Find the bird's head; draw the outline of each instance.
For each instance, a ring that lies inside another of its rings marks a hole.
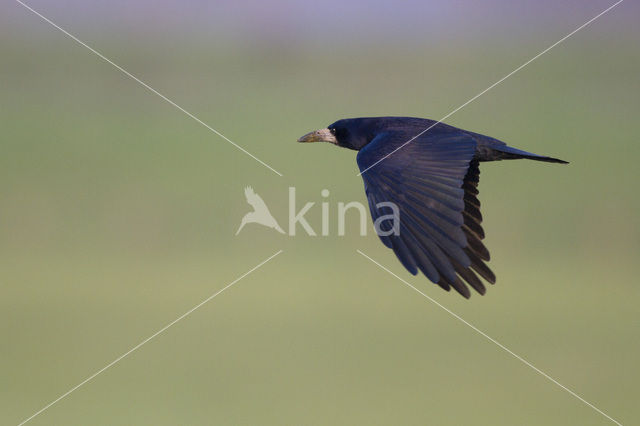
[[[343,119],[337,121],[325,128],[308,133],[299,138],[298,142],[308,143],[311,142],[326,142],[334,144],[338,146],[355,150],[360,150],[374,138],[381,129],[380,125],[381,121],[380,118],[356,118],[354,119]]]

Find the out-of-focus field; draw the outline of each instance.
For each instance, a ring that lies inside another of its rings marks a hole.
[[[516,147],[569,160],[568,167],[521,161],[483,164],[480,189],[492,267],[499,279],[484,298],[475,294],[468,302],[406,272],[372,232],[360,238],[352,216],[347,237],[288,237],[253,224],[233,236],[247,209],[242,188],[253,185],[283,226],[287,221],[287,188],[295,185],[299,202],[316,201],[308,220],[319,231],[321,189],[330,189],[332,235],[336,233],[337,201],[366,201],[352,152],[325,145],[296,145],[297,136],[346,116],[409,115],[438,119],[554,41],[544,36],[507,47],[482,41],[445,46],[418,43],[409,47],[342,46],[320,49],[301,46],[224,45],[208,40],[90,40],[100,51],[284,174],[277,176],[53,29],[48,36],[0,41],[0,424],[16,424],[281,248],[285,252],[33,420],[32,425],[137,424],[344,424],[605,425],[609,421],[356,253],[360,249],[624,424],[638,422],[639,297],[640,207],[638,192],[640,57],[636,40],[575,36],[449,119],[448,123],[502,139]]]

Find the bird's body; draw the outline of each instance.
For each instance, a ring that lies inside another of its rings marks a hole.
[[[375,221],[387,212],[376,207],[381,203],[394,203],[400,212],[400,228],[398,233],[378,232],[383,243],[394,251],[401,263],[413,274],[422,271],[431,281],[448,290],[452,287],[465,297],[471,296],[467,284],[483,295],[485,288],[478,275],[491,283],[495,283],[495,276],[485,263],[489,258],[489,253],[482,241],[485,235],[481,223],[480,203],[477,198],[480,162],[524,158],[545,162],[564,163],[564,161],[515,149],[496,139],[426,119],[405,117],[374,117],[339,120],[326,128],[300,137],[299,142],[325,141],[358,151],[357,162],[363,179],[372,217]]]

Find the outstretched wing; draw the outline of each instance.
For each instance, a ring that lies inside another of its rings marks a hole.
[[[268,211],[268,209],[262,198],[249,186],[245,188],[245,196],[248,204],[250,204],[254,209],[254,211],[260,211],[260,210],[264,211],[264,210]]]
[[[474,158],[477,143],[472,136],[446,126],[436,126],[367,170],[366,169],[402,145],[414,135],[401,131],[393,131],[379,135],[358,153],[357,161],[363,177],[373,221],[390,213],[389,207],[377,208],[381,202],[392,202],[398,207],[400,214],[399,234],[392,233],[392,223],[381,223],[380,230],[391,235],[380,235],[382,242],[394,251],[401,263],[414,275],[420,270],[432,281],[447,291],[452,287],[465,297],[470,297],[470,292],[464,281],[481,294],[485,294],[485,288],[477,273],[491,283],[495,282],[495,276],[483,262],[489,259],[489,252],[483,244],[484,232],[481,226],[480,204],[477,198],[479,175],[478,163]]]

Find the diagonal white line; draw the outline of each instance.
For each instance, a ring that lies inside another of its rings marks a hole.
[[[361,255],[382,269],[387,272],[418,293],[442,309],[455,318],[481,335],[523,363],[570,394],[608,419],[617,425],[622,426],[622,424],[559,382],[538,368],[522,357],[512,351],[505,346],[476,327],[429,296],[425,293],[397,275],[390,270],[359,250],[355,250]]]
[[[97,371],[39,410],[21,422],[18,426],[22,426],[58,402],[120,361],[147,343],[151,340],[171,327],[223,292],[283,252],[283,250],[280,250],[243,274],[227,285],[201,302],[142,341],[124,353],[102,368]]]
[[[170,99],[117,64],[67,31],[20,0],[14,0],[18,3],[51,25],[78,43],[83,46],[102,59],[141,85],[167,102],[191,118],[235,147],[275,173],[280,176],[284,176],[272,167],[261,160],[233,141]]]
[[[481,96],[537,59],[555,47],[605,14],[624,1],[625,0],[619,0],[565,36],[542,51],[512,71],[482,91],[443,117],[439,120],[404,143],[356,175],[356,176],[360,176],[381,162],[437,125],[454,114],[458,111],[474,101]]]

